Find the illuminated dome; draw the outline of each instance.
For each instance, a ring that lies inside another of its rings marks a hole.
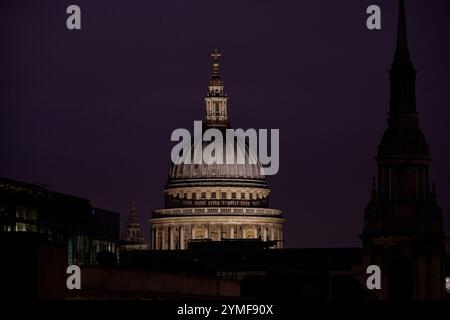
[[[187,148],[182,148],[182,160],[170,166],[168,179],[164,192],[164,208],[153,211],[151,220],[152,238],[152,250],[186,250],[192,240],[205,240],[222,241],[232,239],[258,239],[278,248],[282,248],[283,234],[282,230],[283,220],[280,210],[269,208],[270,190],[257,156],[242,137],[228,140],[225,130],[230,128],[228,117],[227,99],[220,73],[220,65],[218,59],[221,55],[218,51],[213,51],[213,71],[205,101],[206,111],[202,129],[216,129],[222,132],[223,150],[213,148],[211,141],[205,142],[198,136],[194,137],[192,144],[189,140]],[[234,161],[226,161],[228,152],[229,159],[233,150]],[[222,150],[222,155],[214,154]],[[203,159],[195,160],[201,155]]]
[[[181,164],[172,164],[169,173],[168,187],[172,185],[190,181],[198,183],[207,183],[219,179],[223,181],[236,182],[245,182],[245,180],[252,180],[246,182],[266,186],[266,180],[264,175],[262,175],[262,168],[254,151],[250,149],[247,145],[240,140],[235,138],[233,142],[228,141],[224,141],[223,159],[225,163],[227,150],[233,150],[234,160],[231,164],[224,163],[217,164],[210,158],[205,158],[204,155],[202,164],[194,164],[194,151],[198,149],[203,152],[210,142],[203,142],[199,139],[198,144],[202,144],[199,148],[194,144],[189,148],[190,152],[190,160],[188,154]],[[238,162],[238,156],[246,161],[244,164]]]

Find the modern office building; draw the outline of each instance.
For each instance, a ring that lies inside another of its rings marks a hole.
[[[0,177],[0,232],[19,232],[38,233],[44,235],[51,243],[65,247],[67,251],[67,264],[89,265],[97,263],[97,252],[106,251],[118,255],[119,228],[119,214],[106,210],[93,208],[89,200],[83,198],[48,190],[47,186],[22,182]]]

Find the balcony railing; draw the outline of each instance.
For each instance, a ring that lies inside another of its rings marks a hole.
[[[256,207],[265,208],[269,207],[269,202],[267,199],[253,200],[221,199],[219,200],[217,199],[177,199],[165,198],[165,208],[195,207]]]
[[[276,209],[262,208],[251,208],[219,207],[202,207],[204,208],[196,207],[190,208],[175,208],[155,210],[153,217],[182,216],[187,215],[189,216],[194,215],[212,215],[216,214],[221,215],[257,215],[276,216],[281,215],[281,211]]]

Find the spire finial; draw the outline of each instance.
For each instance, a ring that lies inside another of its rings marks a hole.
[[[213,59],[213,76],[219,76],[220,72],[220,66],[219,59],[222,55],[222,54],[218,49],[214,49],[210,54],[210,55]]]
[[[397,38],[397,42],[396,55],[399,56],[409,56],[408,42],[407,35],[407,30],[405,13],[405,9],[404,0],[400,0],[399,3],[399,14],[398,21]]]
[[[131,204],[130,208],[131,206],[130,215],[132,216],[136,216],[136,208],[134,199],[131,203]]]
[[[417,121],[415,89],[416,70],[415,70],[411,60],[408,45],[406,20],[404,0],[399,0],[398,26],[397,35],[397,41],[394,59],[389,71],[391,83],[390,116],[389,121],[398,125],[402,125],[406,124],[411,125],[418,125]],[[404,117],[400,122],[397,116],[403,114],[409,114],[411,117],[406,121]]]
[[[213,57],[214,62],[217,62],[221,56],[222,55],[220,51],[218,49],[214,49],[213,52],[210,53],[211,57]]]
[[[137,215],[135,205],[135,201],[132,201],[130,204],[130,211],[127,223],[127,225],[132,224],[137,222]]]

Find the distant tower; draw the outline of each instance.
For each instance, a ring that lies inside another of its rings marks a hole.
[[[404,2],[400,0],[397,45],[394,61],[389,72],[391,85],[390,110],[388,116],[388,127],[378,148],[376,159],[378,166],[378,185],[373,182],[372,198],[366,208],[362,238],[364,250],[364,266],[374,264],[380,266],[382,273],[382,289],[373,292],[380,299],[398,300],[425,299],[445,299],[445,253],[442,211],[437,204],[434,186],[430,188],[428,169],[431,159],[426,139],[420,128],[416,109],[415,86],[416,72],[411,61],[408,46]]]
[[[143,235],[137,217],[135,205],[134,200],[131,204],[131,209],[129,217],[127,223],[126,228],[126,232],[123,239],[126,243],[122,247],[127,250],[148,250],[148,244]]]

